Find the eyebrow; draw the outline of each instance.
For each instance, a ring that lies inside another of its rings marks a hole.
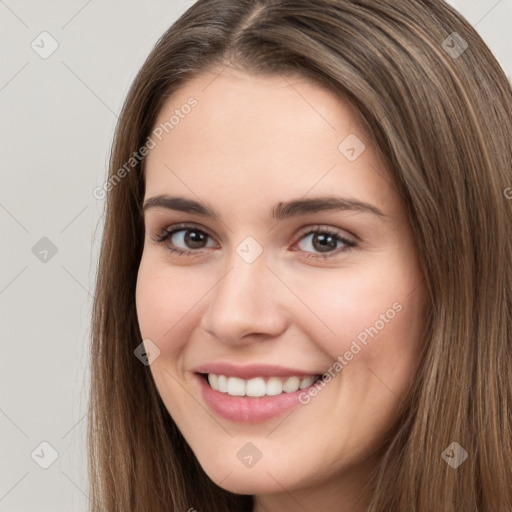
[[[282,220],[303,215],[324,211],[353,211],[363,213],[369,213],[382,218],[386,217],[378,208],[368,203],[349,198],[332,196],[293,200],[285,202],[281,202],[274,206],[271,213],[272,218],[276,220]],[[212,209],[204,204],[194,200],[181,197],[173,197],[166,195],[159,195],[150,198],[145,201],[143,207],[144,212],[152,208],[161,208],[174,210],[201,215],[214,219],[218,219],[219,215]]]

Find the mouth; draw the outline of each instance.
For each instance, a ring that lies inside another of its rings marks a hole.
[[[277,396],[286,393],[293,393],[308,388],[320,379],[321,375],[291,376],[280,377],[276,376],[265,377],[261,376],[248,379],[212,373],[199,374],[207,382],[211,389],[235,397],[250,397]]]
[[[194,373],[206,406],[216,415],[224,419],[238,423],[261,423],[281,416],[298,406],[305,403],[299,398],[321,379],[322,374],[275,366],[261,365],[239,366],[228,364],[219,363],[206,365],[195,369]]]

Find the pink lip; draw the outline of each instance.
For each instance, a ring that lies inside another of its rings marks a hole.
[[[261,423],[280,416],[289,411],[301,403],[298,398],[300,394],[306,392],[309,388],[304,389],[291,393],[284,393],[274,396],[252,397],[239,397],[233,396],[214,390],[210,386],[202,376],[196,375],[201,391],[203,398],[208,406],[214,413],[223,418],[232,421],[240,423]]]
[[[241,378],[245,380],[257,377],[269,377],[273,376],[280,377],[321,375],[322,372],[301,370],[273,365],[252,364],[248,365],[236,365],[229,363],[218,362],[202,365],[194,369],[203,398],[213,412],[225,419],[241,423],[260,423],[282,415],[301,403],[298,397],[303,393],[307,392],[308,388],[291,393],[284,393],[274,396],[252,397],[236,397],[212,389],[204,377],[198,374],[214,374]]]
[[[282,377],[296,376],[301,377],[313,375],[320,375],[322,372],[315,371],[309,372],[301,370],[273,365],[259,365],[255,364],[242,366],[219,362],[202,365],[192,371],[204,374],[212,373],[218,375],[224,375],[228,377],[236,377],[244,379],[250,379],[256,377],[269,377],[273,376]]]

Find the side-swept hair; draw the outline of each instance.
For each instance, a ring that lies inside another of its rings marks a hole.
[[[111,178],[145,142],[167,97],[200,72],[233,66],[256,75],[298,73],[330,88],[356,108],[381,155],[405,205],[413,231],[429,295],[428,327],[424,350],[414,385],[372,480],[373,498],[367,512],[503,512],[512,510],[512,198],[512,92],[503,70],[471,25],[451,7],[440,0],[199,0],[161,37],[138,74],[128,94],[116,130],[109,171]],[[142,253],[144,230],[141,208],[144,191],[144,159],[108,192],[92,324],[92,365],[89,422],[89,466],[92,512],[152,512],[187,511],[192,505],[200,512],[251,510],[251,497],[236,496],[217,487],[205,474],[162,403],[150,373],[132,354],[141,340],[135,306],[136,277]],[[454,470],[440,455],[455,440],[469,453],[466,461]]]

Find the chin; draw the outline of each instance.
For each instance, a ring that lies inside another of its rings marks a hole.
[[[278,492],[282,492],[283,486],[290,489],[290,483],[282,480],[276,472],[270,471],[268,474],[264,469],[255,473],[255,468],[251,469],[241,469],[230,472],[225,472],[221,474],[213,474],[207,473],[211,480],[215,482],[220,487],[225,490],[235,494],[246,495],[252,495],[269,494]],[[276,475],[276,481],[269,475]],[[277,482],[282,482],[281,486]]]

